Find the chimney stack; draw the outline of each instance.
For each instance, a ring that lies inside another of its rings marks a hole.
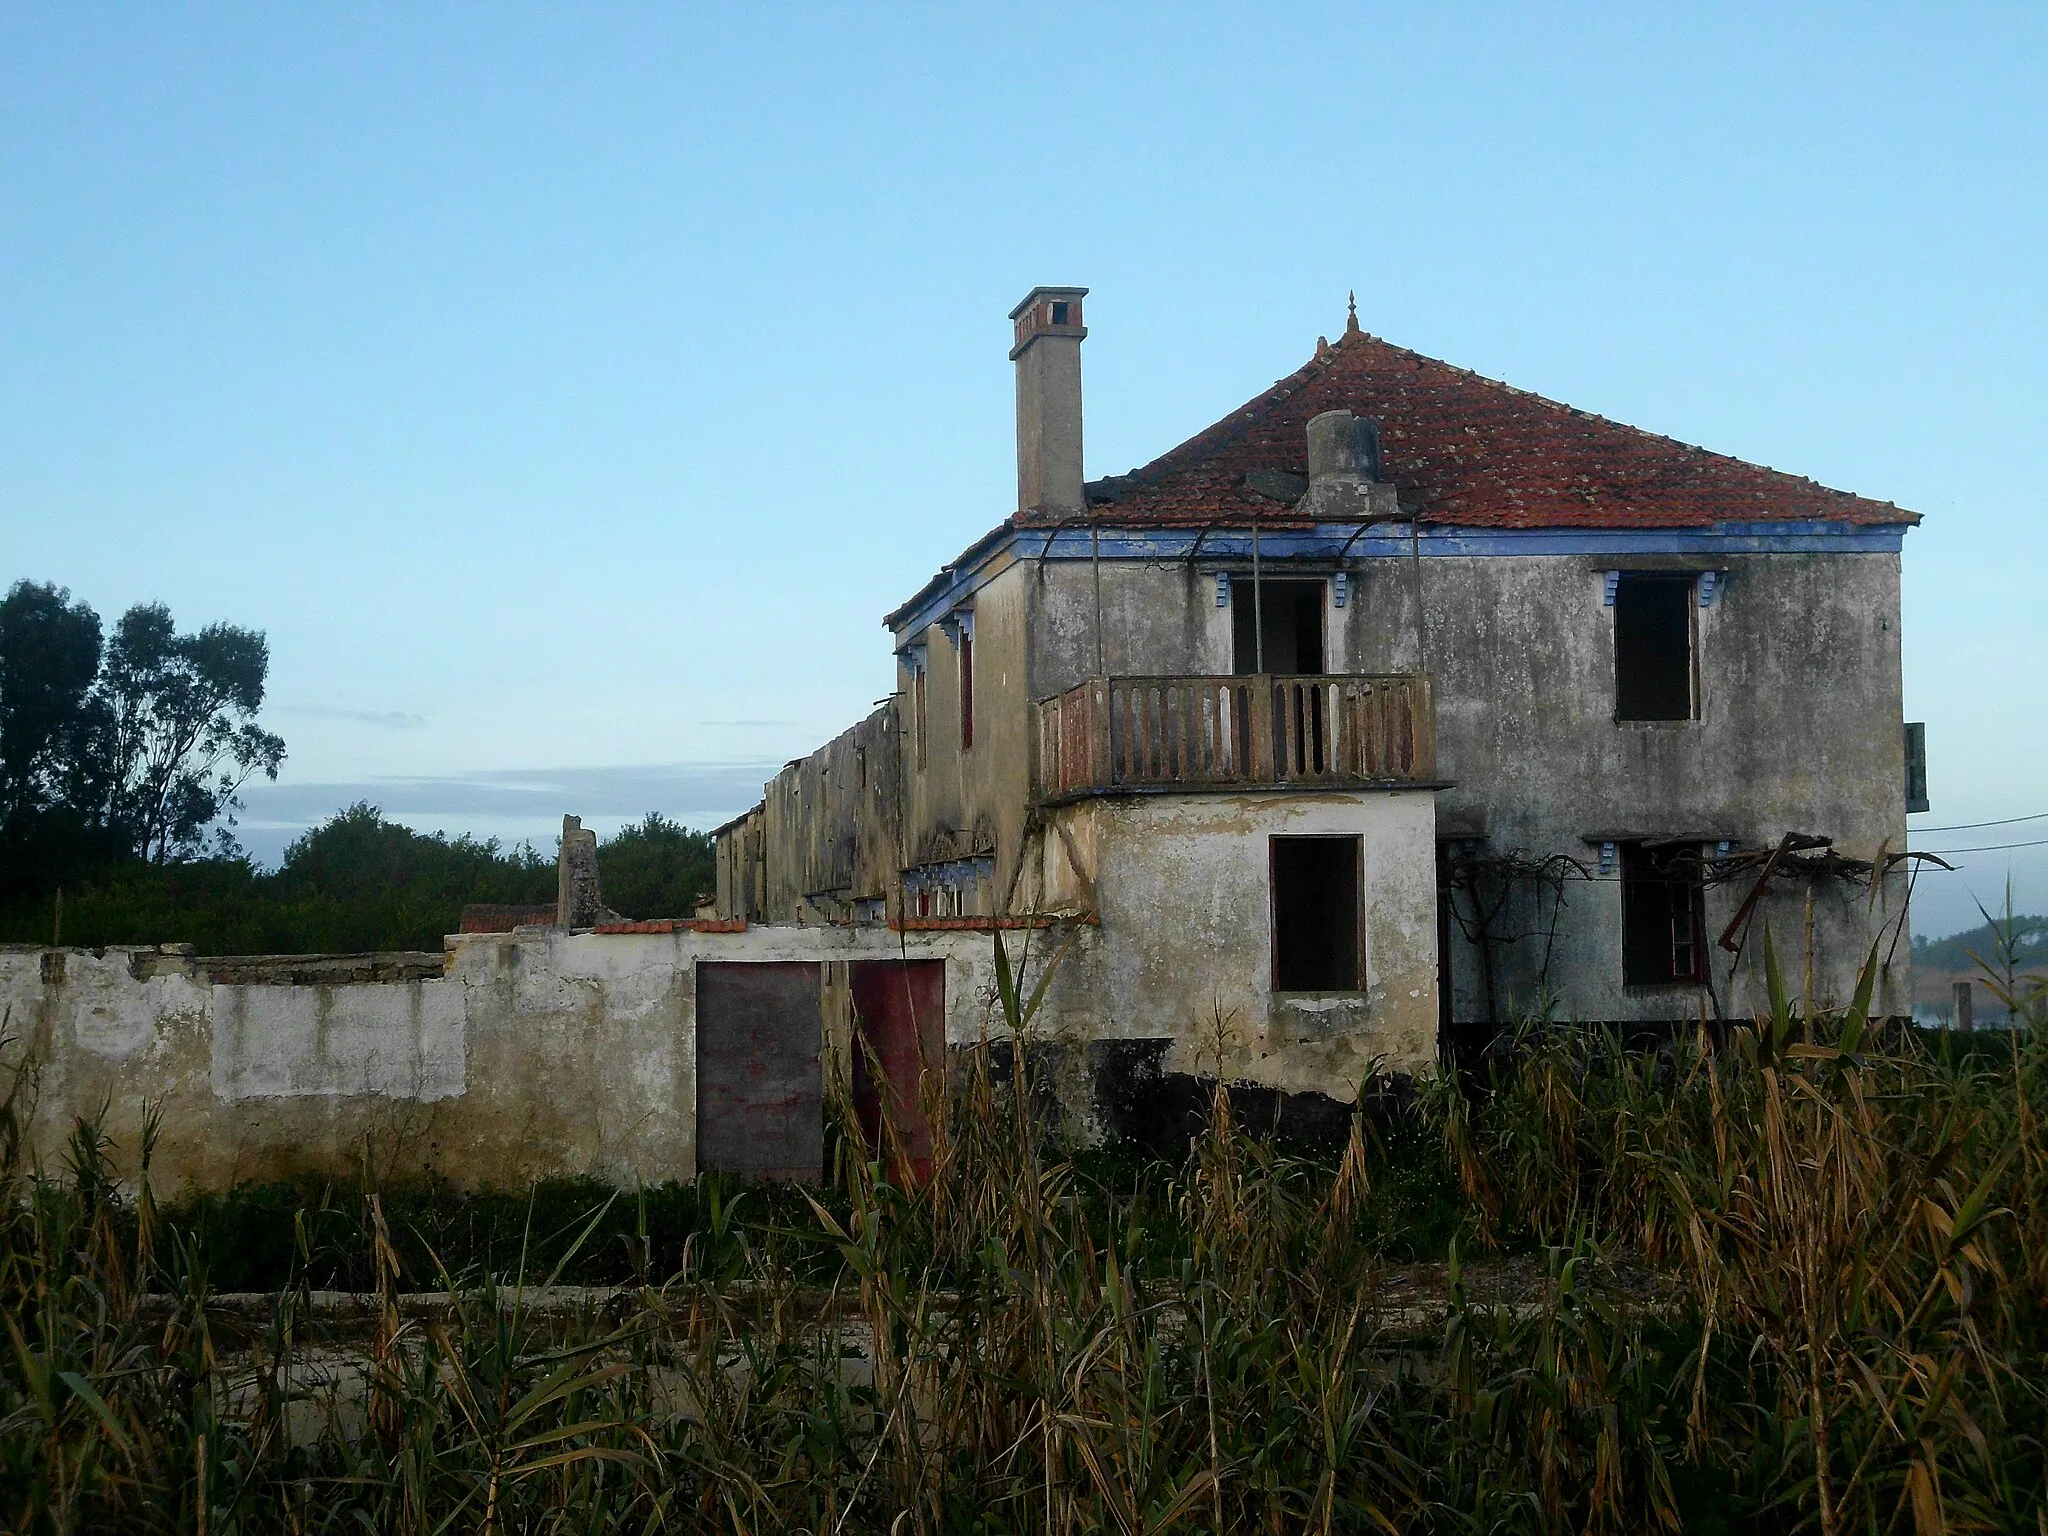
[[[1399,516],[1396,488],[1383,480],[1378,428],[1372,420],[1341,409],[1317,414],[1306,427],[1310,482],[1307,493],[1295,510],[1322,521],[1382,521]]]
[[[1035,287],[1011,313],[1016,338],[1010,355],[1016,366],[1016,432],[1018,475],[1018,510],[1080,516],[1086,509],[1083,475],[1080,345],[1087,333],[1081,316],[1085,287]]]
[[[1310,482],[1332,475],[1357,480],[1379,480],[1380,476],[1378,431],[1371,419],[1356,416],[1348,410],[1335,410],[1319,414],[1311,420],[1307,430]]]

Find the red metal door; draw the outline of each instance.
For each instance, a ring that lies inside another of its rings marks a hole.
[[[942,961],[889,961],[854,962],[850,968],[850,987],[855,1019],[853,1086],[855,1104],[870,1154],[879,1157],[883,1147],[884,1107],[894,1125],[901,1158],[909,1164],[897,1172],[919,1185],[929,1177],[931,1166],[931,1128],[919,1082],[924,1071],[944,1083],[944,967]]]
[[[697,1099],[697,1159],[699,1168],[759,1179],[817,1181],[822,1177],[823,1148],[821,972],[816,962],[701,962],[696,965]]]

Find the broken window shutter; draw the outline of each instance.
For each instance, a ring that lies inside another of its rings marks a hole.
[[[1904,742],[1906,809],[1909,813],[1924,812],[1930,809],[1925,748],[1925,726],[1923,722],[1909,722],[1904,725]]]

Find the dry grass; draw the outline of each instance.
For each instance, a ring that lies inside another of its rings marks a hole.
[[[1184,1164],[1111,1200],[1034,1123],[1029,1092],[998,1086],[984,1054],[969,1058],[935,1115],[934,1174],[921,1189],[891,1182],[892,1159],[845,1158],[806,1219],[750,1223],[746,1204],[713,1199],[675,1274],[607,1311],[538,1314],[482,1277],[440,1275],[447,1302],[430,1315],[397,1303],[404,1275],[375,1194],[364,1197],[376,1296],[354,1396],[307,1391],[332,1353],[302,1288],[282,1295],[266,1327],[229,1337],[187,1235],[153,1209],[146,1174],[119,1203],[99,1135],[82,1126],[61,1176],[26,1165],[17,1100],[0,1112],[0,1304],[9,1332],[0,1378],[0,1518],[10,1530],[919,1532],[1902,1530],[2042,1530],[2048,1278],[2040,1107],[2048,1076],[2048,1020],[1978,1053],[1876,1034],[1862,1007],[1806,1022],[1781,992],[1772,1014],[1718,1049],[1694,1038],[1647,1056],[1566,1031],[1535,1031],[1481,1093],[1428,1089],[1413,1110],[1467,1204],[1439,1306],[1388,1284],[1372,1211],[1391,1169],[1381,1128],[1362,1121],[1334,1163],[1285,1155],[1235,1126],[1225,1089]],[[1538,1278],[1522,1305],[1474,1299],[1458,1257],[1502,1244]],[[1657,1305],[1603,1278],[1626,1260],[1658,1271]],[[1033,1022],[1003,965],[1008,1010],[1022,1032]]]

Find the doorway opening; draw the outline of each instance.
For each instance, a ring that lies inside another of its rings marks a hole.
[[[1324,596],[1327,583],[1321,580],[1267,579],[1254,584],[1249,577],[1232,581],[1230,595],[1233,636],[1233,671],[1236,675],[1271,674],[1319,675],[1325,672]]]
[[[892,1176],[918,1187],[930,1179],[932,1139],[924,1089],[928,1073],[934,1083],[944,1084],[944,961],[853,961],[849,979],[855,1027],[852,1072],[853,1099],[869,1156],[892,1163]]]
[[[815,962],[700,962],[696,966],[697,1094],[697,1161],[699,1168],[756,1180],[816,1182],[823,1173],[823,1100],[820,1055],[822,1018],[820,966]]]
[[[1362,842],[1358,836],[1275,836],[1270,840],[1275,991],[1361,991],[1359,876]]]

